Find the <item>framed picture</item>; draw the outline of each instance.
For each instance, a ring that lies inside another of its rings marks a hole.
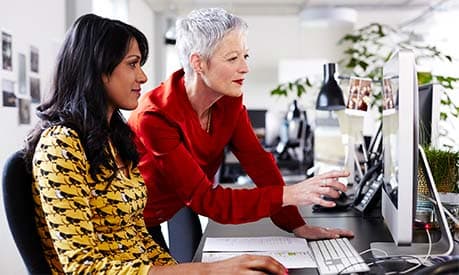
[[[30,100],[28,99],[22,98],[18,98],[19,122],[19,124],[30,124],[31,119],[30,110]]]
[[[27,94],[27,89],[26,76],[27,78],[26,71],[26,58],[25,54],[21,53],[18,53],[18,95],[22,96],[26,96]]]
[[[30,51],[30,70],[35,73],[38,73],[39,71],[39,51],[37,47],[31,46]]]
[[[12,57],[12,35],[5,32],[2,32],[1,36],[2,42],[2,66],[3,70],[13,71],[12,70],[13,66]]]
[[[40,85],[40,78],[30,77],[30,84],[29,82],[30,88],[31,102],[34,103],[39,103],[41,98]]]
[[[2,82],[2,92],[3,106],[8,107],[16,107],[16,99],[17,99],[14,92],[14,82],[10,80],[3,79]]]

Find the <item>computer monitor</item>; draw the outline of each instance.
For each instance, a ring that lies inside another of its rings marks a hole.
[[[399,51],[383,68],[383,117],[382,121],[384,173],[384,183],[382,195],[382,214],[396,244],[401,245],[411,244],[412,239],[412,223],[416,206],[414,194],[417,184],[417,172],[418,156],[417,152],[418,142],[418,92],[414,53],[409,51]]]
[[[436,255],[450,254],[452,247],[451,235],[448,230],[442,207],[430,171],[427,161],[419,144],[419,125],[418,92],[414,52],[406,50],[401,50],[392,57],[383,67],[383,102],[382,135],[383,145],[384,179],[381,198],[381,213],[393,239],[393,243],[372,243],[370,247],[383,250],[390,255],[425,255],[429,253]],[[417,194],[418,168],[422,169],[427,179],[427,183],[432,195],[437,202],[435,209],[439,219],[443,225],[441,240],[434,243],[430,253],[427,243],[413,243],[413,224],[415,216]],[[374,253],[375,256],[382,256],[381,253]]]
[[[252,125],[252,127],[255,133],[259,139],[261,143],[265,144],[266,126],[265,128],[266,114],[267,110],[260,109],[254,110],[256,109],[248,109],[247,112]]]
[[[247,110],[248,112],[249,118],[254,129],[259,128],[265,128],[265,120],[267,110],[263,109],[249,109]]]

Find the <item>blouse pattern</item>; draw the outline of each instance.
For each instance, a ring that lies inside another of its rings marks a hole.
[[[146,204],[147,192],[144,182],[137,167],[128,166],[129,174],[125,175],[120,171],[116,171],[116,176],[111,182],[103,181],[104,176],[114,172],[104,168],[95,181],[89,174],[89,163],[86,158],[81,142],[76,131],[64,126],[53,126],[44,131],[36,148],[33,161],[33,176],[34,180],[32,190],[35,204],[36,222],[46,257],[54,274],[70,273],[87,274],[147,274],[151,265],[167,265],[176,264],[175,260],[157,244],[153,240],[146,229],[143,217],[143,210]]]

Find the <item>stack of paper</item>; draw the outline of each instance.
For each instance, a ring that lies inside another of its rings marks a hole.
[[[203,249],[202,262],[210,262],[227,259],[236,256],[246,254],[271,256],[272,257],[281,263],[287,268],[313,268],[317,267],[315,261],[309,248],[306,240],[301,238],[287,237],[245,237],[243,238],[207,238]]]

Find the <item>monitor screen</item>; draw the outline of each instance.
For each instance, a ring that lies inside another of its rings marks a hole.
[[[427,84],[419,86],[419,143],[423,146],[431,146],[437,149],[437,145],[439,136],[439,131],[438,126],[440,118],[440,103],[441,91],[439,90],[440,86],[432,84]]]
[[[432,112],[433,90],[433,84],[427,84],[425,85],[419,86],[419,117],[420,121],[419,126],[419,141],[421,145],[426,146],[430,145],[431,141],[432,127]]]
[[[397,53],[383,68],[383,111],[382,128],[384,171],[384,182],[382,196],[382,214],[396,244],[401,245],[409,245],[412,240],[412,223],[416,207],[416,199],[414,194],[417,184],[418,144],[418,92],[414,53],[406,50]]]

